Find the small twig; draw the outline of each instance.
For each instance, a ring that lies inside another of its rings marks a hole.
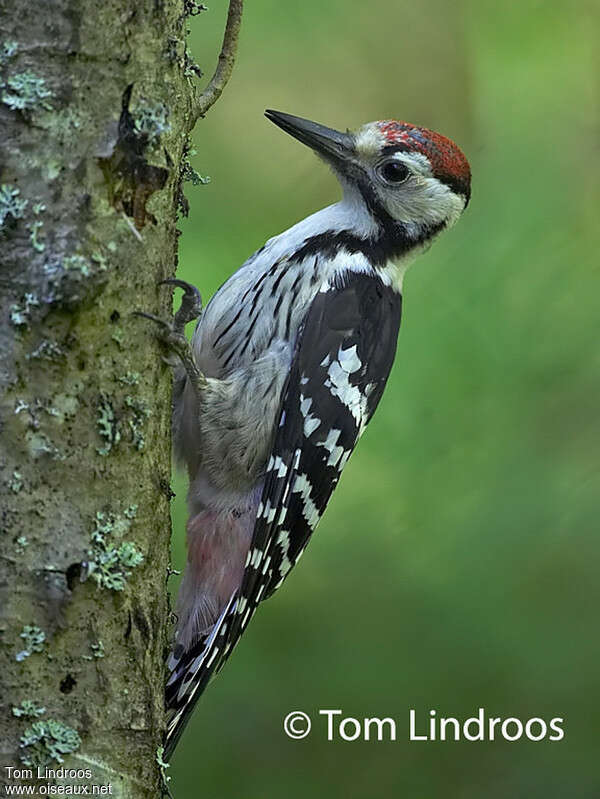
[[[122,211],[122,217],[134,236],[139,242],[143,242],[143,238],[139,232],[132,223],[128,216]]]
[[[216,69],[209,83],[197,100],[194,112],[194,121],[203,116],[218,99],[222,93],[232,73],[235,61],[236,54],[243,9],[243,0],[230,0],[227,20],[222,47]]]

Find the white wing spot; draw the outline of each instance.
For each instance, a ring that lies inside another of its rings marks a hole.
[[[321,424],[321,420],[315,417],[310,416],[305,419],[304,428],[304,435],[308,438]]]
[[[344,448],[337,443],[341,434],[341,430],[335,428],[330,430],[325,441],[316,443],[317,445],[326,449],[329,455],[326,465],[336,467],[345,452]]]
[[[354,418],[359,429],[361,426],[366,407],[366,398],[356,386],[352,386],[349,381],[349,374],[341,366],[338,361],[334,361],[330,366],[328,370],[328,378],[325,382],[325,386],[330,390],[331,394],[339,398],[342,403],[346,406]]]
[[[310,527],[314,526],[318,520],[320,515],[316,506],[310,496],[311,489],[311,485],[306,475],[302,474],[298,474],[294,482],[293,493],[298,493],[302,497],[303,503],[303,515]]]
[[[265,575],[268,569],[271,562],[271,555],[269,555],[265,560],[262,571],[262,574]]]
[[[216,646],[206,664],[206,668],[208,669],[217,655],[218,653],[218,649]]]
[[[300,409],[301,413],[304,418],[304,435],[308,437],[320,426],[321,422],[318,418],[310,414],[310,409],[312,405],[312,398],[307,398],[302,394],[300,394]]]
[[[345,450],[341,447],[336,447],[334,451],[330,455],[328,459],[327,464],[329,466],[337,467],[341,470],[345,464],[351,452]],[[343,465],[341,465],[342,459],[345,455],[345,460],[343,461]]]
[[[291,568],[291,564],[287,558],[287,554],[289,550],[290,542],[290,533],[286,530],[282,530],[279,535],[276,543],[281,546],[282,560],[278,567],[281,573],[282,565],[284,562],[290,563],[288,570]]]
[[[362,364],[359,357],[358,357],[356,344],[344,351],[341,347],[338,352],[338,360],[343,370],[350,374],[357,371],[361,368]]]
[[[325,441],[317,443],[317,446],[323,447],[331,454],[336,448],[337,442],[341,434],[341,430],[333,428],[329,432],[327,437]]]
[[[351,451],[346,451],[342,456],[340,459],[339,465],[338,467],[341,472],[344,468],[351,454]]]
[[[271,523],[275,517],[277,509],[271,506],[270,500],[267,500],[262,513],[262,516],[266,519],[267,523]]]
[[[271,458],[273,462],[269,469],[276,472],[276,476],[280,478],[284,476],[287,472],[287,468],[285,463],[280,456],[276,456]]]
[[[310,408],[312,404],[312,398],[307,398],[302,394],[300,394],[301,403],[300,404],[300,409],[302,414],[305,419],[309,412]]]
[[[281,530],[276,541],[276,543],[286,547],[289,546],[289,530]]]
[[[286,554],[283,558],[279,566],[280,576],[281,578],[285,577],[287,573],[291,570],[293,564],[290,561]]]

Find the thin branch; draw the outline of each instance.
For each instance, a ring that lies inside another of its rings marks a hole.
[[[232,73],[235,61],[243,9],[243,0],[230,0],[227,20],[222,47],[214,74],[209,83],[198,99],[194,111],[194,121],[203,116],[218,99],[222,93]]]

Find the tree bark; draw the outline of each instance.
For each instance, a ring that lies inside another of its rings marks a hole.
[[[198,9],[180,0],[52,0],[38,5],[22,0],[0,0],[0,363],[1,485],[0,614],[1,638],[0,781],[38,785],[36,767],[89,769],[88,775],[65,782],[110,786],[113,797],[157,797],[162,780],[157,755],[164,728],[163,667],[169,624],[166,586],[170,529],[170,373],[149,323],[132,315],[137,308],[168,317],[172,293],[156,283],[174,273],[177,255],[177,208],[186,204],[181,193],[182,174],[187,168],[188,135],[199,110],[191,83],[197,70],[185,46],[186,14]],[[7,767],[32,770],[19,777]]]

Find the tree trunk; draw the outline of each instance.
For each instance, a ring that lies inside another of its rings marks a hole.
[[[175,272],[177,239],[176,216],[181,203],[182,164],[187,164],[187,137],[197,114],[191,80],[196,70],[185,49],[185,13],[195,5],[173,0],[51,0],[42,4],[21,0],[0,0],[0,293],[0,387],[2,526],[0,558],[0,614],[2,663],[0,725],[0,779],[37,786],[36,767],[89,769],[88,773],[65,782],[110,786],[112,796],[157,797],[161,779],[157,755],[163,732],[163,665],[168,629],[167,579],[170,524],[170,374],[149,323],[132,315],[135,308],[169,316],[172,292],[156,283]]]

